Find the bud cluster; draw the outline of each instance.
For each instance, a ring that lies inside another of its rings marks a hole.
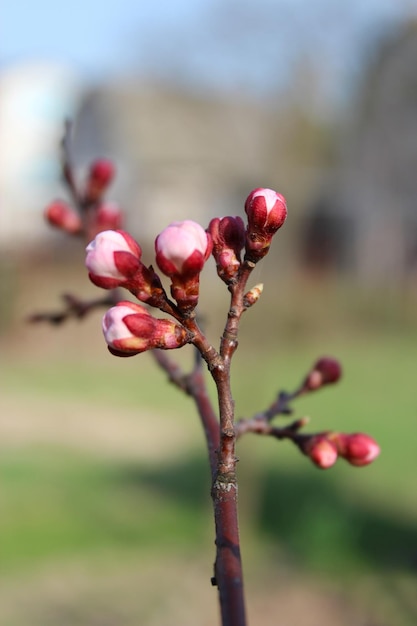
[[[266,255],[269,250],[273,236],[283,224],[287,215],[286,199],[280,194],[270,189],[258,188],[250,193],[245,203],[245,210],[247,217],[247,226],[241,218],[228,216],[223,218],[215,218],[211,220],[208,229],[213,241],[213,255],[215,259],[219,277],[227,284],[233,283],[237,278],[242,262],[241,254],[244,250],[244,260],[255,264]]]
[[[75,208],[65,200],[59,199],[55,200],[45,208],[45,217],[50,224],[72,235],[84,235],[90,240],[98,233],[104,230],[119,229],[122,225],[123,217],[120,207],[115,203],[104,200],[104,196],[114,177],[115,169],[111,161],[104,159],[97,159],[90,166],[86,181],[80,190],[76,185],[73,174],[68,164],[64,167],[65,177],[75,201]]]
[[[323,469],[329,468],[336,462],[338,457],[344,458],[349,463],[354,466],[364,466],[369,464],[375,460],[380,452],[380,448],[373,438],[363,433],[358,433],[350,434],[334,432],[325,432],[312,435],[299,436],[297,442],[302,452],[308,456],[315,465]]]
[[[207,230],[192,220],[173,222],[156,237],[155,244],[156,262],[161,272],[169,278],[171,295],[176,304],[170,303],[162,286],[162,282],[151,266],[147,267],[141,262],[142,251],[138,243],[127,233],[118,229],[108,229],[101,231],[87,247],[86,265],[93,284],[106,289],[125,287],[139,300],[174,315],[180,322],[191,316],[198,302],[199,294],[200,274],[209,256],[213,253],[219,277],[229,285],[237,280],[242,263],[242,253],[245,248],[245,259],[255,264],[268,250],[272,236],[284,222],[286,215],[285,198],[271,190],[258,188],[249,195],[245,207],[248,218],[247,227],[240,217],[213,218]],[[86,189],[86,197],[89,203],[98,200],[111,179],[113,171],[105,161],[92,165]],[[243,299],[243,307],[248,308],[256,302],[262,293],[262,285],[258,285],[246,293]],[[108,208],[106,212],[97,211],[96,216],[103,216],[101,224],[113,215]],[[122,353],[126,343],[118,345],[117,352]],[[153,342],[146,344],[149,348]]]

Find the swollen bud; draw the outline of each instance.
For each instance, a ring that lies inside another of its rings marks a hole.
[[[101,232],[107,230],[120,230],[123,223],[123,214],[118,204],[111,202],[103,202],[98,205],[94,212],[90,229],[90,236],[92,237]]]
[[[188,333],[184,328],[175,322],[167,319],[155,319],[146,308],[141,305],[127,301],[122,301],[107,311],[103,319],[102,326],[104,335],[110,351],[117,356],[132,356],[151,349],[173,349],[181,347],[189,341]]]
[[[351,465],[358,466],[368,465],[376,459],[380,453],[380,448],[376,441],[371,437],[363,433],[346,434],[342,433],[334,433],[332,436],[332,441],[337,447],[339,455],[349,462]]]
[[[336,446],[328,437],[326,433],[314,435],[308,437],[299,444],[301,449],[311,460],[316,466],[322,469],[327,469],[334,465],[338,457],[338,450]]]
[[[323,357],[318,359],[307,376],[303,384],[303,391],[313,391],[322,387],[323,385],[336,383],[341,377],[342,373],[342,367],[338,360],[331,357]]]
[[[70,234],[79,234],[82,230],[82,222],[78,213],[63,200],[56,200],[47,206],[45,213],[45,217],[50,224]]]
[[[185,311],[194,309],[198,301],[199,289],[199,275],[212,250],[212,243],[211,236],[196,222],[189,220],[172,223],[159,234],[155,241],[156,261],[162,272],[172,279],[171,293],[181,309]]]
[[[107,289],[111,289],[121,286],[127,286],[138,272],[141,266],[140,260],[142,252],[138,243],[127,233],[123,231],[119,231],[108,230],[99,233],[91,243],[86,247],[87,254],[85,263],[89,272],[90,280],[97,286]]]
[[[246,259],[255,263],[267,254],[272,240],[272,237],[283,224],[287,216],[287,209],[285,197],[271,189],[257,188],[250,193],[245,203],[245,211],[248,217],[248,223],[246,235]]]
[[[223,218],[215,218],[211,220],[207,230],[211,235],[213,243],[213,248],[212,253],[216,263],[218,276],[225,282],[229,283],[236,275],[239,269],[241,262],[241,252],[245,244],[245,227],[243,221],[240,217],[234,217],[228,216]]]
[[[84,198],[86,202],[93,203],[101,199],[102,196],[112,181],[114,176],[115,170],[113,163],[109,160],[105,159],[98,159],[91,164],[86,184]]]

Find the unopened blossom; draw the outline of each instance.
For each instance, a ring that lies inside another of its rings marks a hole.
[[[121,302],[107,311],[103,318],[102,325],[103,333],[106,341],[109,347],[112,351],[128,355],[133,355],[148,350],[151,345],[154,329],[154,320],[145,307],[131,302]]]
[[[349,462],[351,465],[358,466],[363,466],[371,463],[380,455],[380,448],[376,441],[371,437],[363,433],[355,433],[351,434],[339,433],[335,433],[332,439],[338,450],[339,455]]]
[[[336,383],[342,377],[342,368],[340,362],[336,359],[332,357],[322,357],[316,361],[316,362],[307,376],[303,384],[304,390],[309,391],[317,390],[324,385]]]
[[[70,234],[77,234],[81,232],[82,228],[82,222],[78,213],[63,200],[56,200],[47,206],[45,212],[45,216],[50,224]]]
[[[196,222],[189,220],[174,222],[162,231],[155,241],[156,261],[162,272],[171,278],[171,295],[176,301],[179,308],[185,313],[191,312],[198,303],[199,289],[199,275],[212,249],[212,241],[210,235]]]
[[[114,178],[115,170],[113,163],[107,159],[98,159],[92,163],[90,167],[86,183],[85,194],[85,200],[88,202],[96,202],[101,199],[103,194]]]
[[[160,233],[156,239],[155,243],[156,257],[157,264],[163,273],[170,277],[175,275],[185,277],[193,276],[200,273],[205,263],[211,252],[212,247],[211,238],[199,224],[191,220],[185,220],[186,221],[173,222]]]
[[[244,247],[246,231],[243,221],[239,216],[235,217],[227,216],[222,218],[213,218],[209,224],[207,231],[210,233],[213,243],[213,248],[212,253],[215,260],[219,277],[227,283],[235,277],[241,264],[241,252]]]
[[[287,209],[285,197],[273,190],[266,188],[257,188],[250,193],[245,203],[245,211],[248,218],[248,222],[246,238],[246,259],[256,262],[264,256],[268,252],[272,239],[272,237],[283,224],[287,216]]]
[[[88,231],[91,239],[101,232],[108,230],[120,230],[123,223],[123,214],[121,209],[117,203],[104,201],[98,204],[90,216],[88,227]]]
[[[316,466],[322,469],[327,469],[334,465],[338,457],[338,450],[335,444],[328,438],[326,434],[313,435],[306,440],[301,447],[302,451],[307,455]]]
[[[189,339],[187,331],[173,320],[154,318],[144,306],[127,301],[122,301],[107,311],[103,318],[102,326],[104,335],[110,351],[117,356],[131,356],[154,348],[165,349],[173,349],[181,347],[187,343]]]
[[[87,254],[85,263],[89,272],[89,276],[93,283],[103,288],[110,289],[123,285],[133,278],[140,268],[141,248],[129,234],[123,231],[118,231],[108,230],[100,232],[90,244],[86,248]]]

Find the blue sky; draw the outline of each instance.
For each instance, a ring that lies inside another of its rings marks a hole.
[[[73,0],[69,2],[38,0],[32,3],[17,0],[4,3],[0,25],[0,68],[24,60],[53,60],[70,66],[82,79],[97,81],[130,74],[158,74],[170,78],[178,78],[208,87],[243,87],[253,91],[270,87],[286,81],[296,59],[302,57],[312,59],[321,67],[328,66],[329,82],[354,72],[377,33],[393,25],[405,15],[412,13],[415,3],[411,0],[352,0],[348,3],[331,0],[123,0],[108,2],[101,0]]]

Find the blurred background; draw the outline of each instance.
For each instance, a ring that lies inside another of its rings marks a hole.
[[[361,470],[340,462],[328,472],[320,472],[287,444],[247,436],[239,445],[241,529],[250,623],[260,626],[291,625],[407,626],[416,623],[417,517],[416,484],[417,395],[415,377],[417,358],[417,11],[413,0],[373,0],[338,3],[327,0],[192,0],[103,3],[93,0],[60,4],[41,0],[31,5],[14,1],[3,8],[0,35],[0,582],[1,624],[7,626],[119,626],[217,623],[217,598],[209,582],[214,554],[208,467],[201,430],[189,400],[168,384],[148,354],[120,361],[107,353],[100,331],[100,313],[56,327],[26,323],[32,312],[60,310],[62,292],[93,298],[98,292],[86,279],[83,245],[46,226],[42,210],[54,197],[68,198],[60,182],[60,142],[66,117],[74,121],[72,151],[79,178],[97,155],[113,159],[119,172],[108,196],[122,204],[130,231],[146,247],[146,262],[151,264],[153,239],[171,220],[191,218],[206,226],[213,216],[243,214],[243,203],[252,187],[271,187],[286,195],[290,214],[269,255],[254,271],[254,282],[265,282],[264,296],[243,320],[233,379],[237,416],[249,416],[270,405],[279,389],[294,389],[316,358],[326,353],[342,360],[345,377],[339,385],[298,401],[295,414],[312,416],[311,430],[366,431],[380,441],[382,454],[375,464]],[[216,343],[224,325],[228,294],[211,267],[203,275],[201,305],[210,339]],[[186,348],[176,355],[186,369],[193,357]]]

